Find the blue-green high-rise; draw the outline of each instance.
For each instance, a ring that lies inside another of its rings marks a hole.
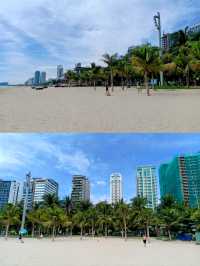
[[[191,207],[200,207],[200,153],[195,154],[179,156],[175,157],[172,161],[166,164],[162,164],[159,169],[160,191],[161,197],[169,194],[173,196],[179,202]]]

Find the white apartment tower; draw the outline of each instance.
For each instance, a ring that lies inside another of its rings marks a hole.
[[[137,168],[137,196],[140,197],[144,198],[147,200],[147,204],[146,207],[154,209],[157,207],[158,200],[157,193],[157,187],[156,168],[153,166],[143,166]]]
[[[122,175],[119,173],[113,173],[112,175],[111,173],[110,180],[110,202],[113,204],[115,204],[119,202],[123,199],[122,184]]]

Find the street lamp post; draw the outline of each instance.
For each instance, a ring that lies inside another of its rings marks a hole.
[[[25,230],[24,229],[26,216],[27,207],[28,203],[28,197],[30,185],[31,175],[30,171],[26,176],[26,186],[25,195],[24,202],[23,211],[22,218],[21,227],[21,231]]]
[[[154,20],[155,26],[158,31],[159,39],[159,53],[161,59],[163,54],[162,47],[162,41],[161,30],[162,32],[161,25],[161,19],[160,12],[158,12],[157,15],[154,16]],[[160,85],[163,86],[163,80],[164,80],[163,76],[163,72],[161,70],[160,72]]]

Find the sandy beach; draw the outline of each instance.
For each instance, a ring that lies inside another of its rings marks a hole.
[[[126,242],[121,239],[89,239],[79,240],[79,238],[68,238],[64,239],[58,239],[54,242],[46,239],[41,240],[33,239],[26,239],[24,244],[19,243],[19,241],[15,239],[10,239],[7,241],[0,239],[0,255],[1,259],[0,264],[2,266],[73,266],[198,266],[200,259],[200,246],[195,245],[195,243],[173,242],[152,240],[150,245],[145,248],[141,242],[142,240],[130,239]]]
[[[115,88],[115,92],[109,97],[105,96],[105,88],[97,88],[96,92],[93,88],[86,87],[60,88],[50,88],[40,91],[33,90],[29,87],[16,87],[8,89],[0,89],[0,131],[3,132],[98,132],[196,132],[200,131],[200,90],[188,90],[157,92],[153,92],[152,97],[147,97],[145,91],[138,95],[137,89],[131,88],[124,92],[119,88]]]

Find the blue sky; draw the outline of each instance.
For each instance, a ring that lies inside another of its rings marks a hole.
[[[109,177],[112,172],[119,172],[123,175],[124,197],[127,201],[136,195],[136,167],[138,166],[150,164],[154,165],[158,168],[161,163],[167,162],[177,155],[187,153],[194,153],[200,151],[200,134],[74,134],[0,134],[0,179],[16,179],[20,181],[24,180],[26,172],[31,171],[33,177],[46,177],[55,179],[59,184],[59,191],[60,197],[63,197],[71,192],[71,179],[73,174],[84,174],[88,176],[91,182],[91,197],[93,202],[109,199]]]
[[[5,1],[0,1],[0,81],[8,81],[12,83],[24,82],[29,77],[31,77],[36,69],[47,71],[49,77],[55,77],[56,69],[56,65],[63,64],[66,69],[74,66],[74,64],[80,61],[84,64],[89,64],[94,61],[101,64],[100,57],[106,52],[113,53],[117,52],[121,54],[125,53],[128,47],[132,45],[148,41],[156,43],[157,34],[155,30],[152,17],[157,11],[161,12],[162,17],[163,31],[168,32],[199,23],[200,1],[196,0],[90,0],[21,0],[7,0]]]

